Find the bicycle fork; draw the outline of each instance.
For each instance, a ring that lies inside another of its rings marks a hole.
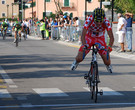
[[[92,89],[95,85],[96,87],[96,84],[100,83],[99,76],[97,75],[98,76],[94,76],[97,74],[93,74],[90,72],[94,70],[92,69],[95,68],[94,65],[92,64],[93,62],[90,64],[93,65],[93,68],[91,65],[90,71],[88,72],[89,73],[84,75],[84,79],[86,79],[86,85],[87,83],[89,88],[90,86],[90,91],[92,91]],[[102,88],[99,92],[98,90],[98,94],[103,95],[103,92]],[[96,79],[96,77],[97,77],[97,78]]]

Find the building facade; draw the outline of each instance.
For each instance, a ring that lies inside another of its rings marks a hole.
[[[14,4],[14,0],[0,0],[0,18],[18,18],[19,8],[18,9],[18,4]]]
[[[84,19],[86,17],[85,14],[86,12],[87,14],[87,15],[92,13],[95,8],[100,7],[100,0],[90,0],[90,2],[86,2],[86,0],[50,0],[46,0],[46,3],[45,0],[33,0],[33,9],[32,6],[32,0],[28,0],[30,1],[26,4],[27,8],[25,10],[25,18],[27,18],[32,17],[32,11],[33,13],[33,17],[37,17],[37,18],[42,19],[44,17],[44,12],[46,12],[45,16],[49,16],[51,12],[52,13],[57,14],[55,13],[61,9],[64,14],[67,14],[72,16],[73,17],[78,16],[80,18]],[[104,8],[104,5],[101,6]],[[58,2],[59,1],[59,4],[57,4]],[[109,1],[107,0],[106,0],[104,1]]]

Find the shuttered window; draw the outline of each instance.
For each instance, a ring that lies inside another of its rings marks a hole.
[[[69,0],[64,0],[64,6],[67,7],[69,6]]]
[[[50,2],[50,0],[45,0],[46,2]]]

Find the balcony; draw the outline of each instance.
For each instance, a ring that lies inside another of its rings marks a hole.
[[[75,3],[71,2],[70,3],[65,5],[64,3],[60,3],[60,7],[63,8],[74,8],[74,4]]]

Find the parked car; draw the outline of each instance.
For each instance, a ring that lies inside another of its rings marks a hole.
[[[8,22],[8,26],[7,33],[5,33],[9,36],[12,36],[12,28],[10,24]]]

